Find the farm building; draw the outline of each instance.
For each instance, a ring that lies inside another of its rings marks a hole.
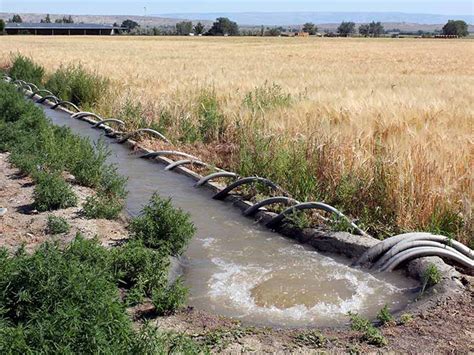
[[[9,35],[23,34],[40,35],[112,35],[117,33],[124,28],[109,25],[95,24],[80,24],[58,23],[7,23],[5,27],[5,32]]]

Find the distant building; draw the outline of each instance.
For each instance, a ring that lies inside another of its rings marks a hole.
[[[294,34],[296,35],[294,36],[299,37],[308,37],[311,35],[307,32],[301,31]]]
[[[81,24],[57,23],[7,23],[5,27],[5,32],[9,35],[25,34],[36,35],[113,35],[117,33],[121,30],[125,30],[125,28],[110,25],[92,24],[87,24],[79,23]]]

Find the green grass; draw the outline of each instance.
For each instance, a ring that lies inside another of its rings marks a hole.
[[[388,305],[385,305],[379,312],[377,315],[377,319],[384,325],[393,322],[394,319],[388,307]]]

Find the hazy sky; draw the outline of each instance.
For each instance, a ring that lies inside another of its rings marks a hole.
[[[27,12],[81,14],[110,14],[141,15],[147,14],[203,12],[257,12],[308,11],[370,12],[390,12],[423,13],[451,15],[456,14],[470,14],[474,12],[473,6],[474,0],[369,0],[361,1],[339,0],[326,1],[310,0],[209,0],[202,1],[182,0],[165,1],[157,0],[48,0],[0,0],[0,12]]]

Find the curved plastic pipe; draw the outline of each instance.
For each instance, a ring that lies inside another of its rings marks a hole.
[[[51,109],[55,110],[58,106],[63,106],[67,105],[73,107],[78,113],[81,112],[81,111],[78,106],[73,103],[69,101],[63,101],[65,100],[61,101],[60,101],[52,106]]]
[[[76,113],[72,115],[71,114],[71,118],[78,118],[89,117],[93,117],[101,121],[104,119],[97,114],[90,112],[81,111]]]
[[[47,100],[54,100],[56,104],[57,103],[60,101],[56,96],[52,95],[50,95],[42,97],[35,102],[40,103],[42,103]]]
[[[170,164],[167,166],[165,168],[166,171],[170,171],[179,166],[188,164],[192,164],[199,165],[204,167],[208,167],[208,164],[205,163],[199,160],[196,160],[186,159],[184,160],[180,160]]]
[[[107,123],[111,123],[111,122],[119,124],[120,126],[124,126],[125,124],[122,120],[111,118],[109,119],[105,119],[98,122],[91,127],[92,128],[98,128],[102,125]]]
[[[164,156],[171,155],[180,156],[194,160],[198,160],[200,159],[196,157],[189,154],[177,151],[156,151],[144,155],[139,158],[142,158],[147,159],[154,158],[158,156]]]
[[[341,212],[335,208],[329,205],[319,202],[305,202],[288,208],[275,217],[267,223],[267,227],[272,228],[276,227],[282,222],[286,215],[294,211],[313,209],[322,210],[331,213],[333,213],[347,221],[351,226],[353,228],[361,235],[368,235],[346,216]]]
[[[33,83],[27,82],[24,83],[30,86],[30,88],[36,89],[34,90],[39,90],[38,86]]]
[[[246,177],[236,181],[229,185],[218,193],[213,196],[213,199],[220,200],[224,199],[231,191],[238,187],[242,185],[248,184],[256,182],[260,182],[276,190],[284,191],[279,187],[279,186],[268,179],[259,177]]]
[[[46,94],[51,96],[55,96],[52,92],[46,89],[40,89],[33,91],[33,92],[30,96],[30,98],[32,98],[36,95],[39,95],[39,93],[46,93]]]
[[[474,269],[474,262],[460,253],[450,251],[443,248],[433,247],[418,247],[416,248],[408,249],[396,255],[387,261],[380,269],[381,272],[386,272],[393,271],[397,266],[406,261],[411,259],[429,256],[437,256],[447,258],[456,262],[470,269]]]
[[[469,258],[474,259],[474,253],[471,249],[459,242],[451,239],[447,237],[423,232],[415,232],[413,233],[407,233],[398,235],[387,239],[377,244],[368,250],[356,261],[355,265],[360,265],[377,260],[380,256],[397,244],[401,242],[407,242],[419,240],[426,240],[442,242],[452,247]]]
[[[232,172],[221,171],[223,172],[218,172],[210,174],[204,177],[198,181],[195,185],[195,187],[198,187],[202,186],[209,181],[217,178],[224,177],[229,177],[238,178],[238,175]]]
[[[371,267],[377,269],[381,267],[388,260],[399,253],[405,250],[417,247],[437,247],[452,251],[453,252],[457,252],[455,249],[445,244],[439,242],[427,240],[415,240],[417,241],[400,242],[393,247],[374,263]]]
[[[154,135],[158,137],[167,143],[171,143],[170,142],[164,135],[157,131],[149,128],[142,128],[131,132],[130,132],[124,135],[118,142],[119,143],[123,143],[128,139],[140,133],[149,133]]]
[[[249,216],[253,215],[261,208],[268,205],[275,204],[284,204],[288,205],[293,204],[299,204],[299,201],[296,200],[292,198],[284,196],[279,196],[275,197],[271,197],[254,204],[243,212],[244,216]]]

